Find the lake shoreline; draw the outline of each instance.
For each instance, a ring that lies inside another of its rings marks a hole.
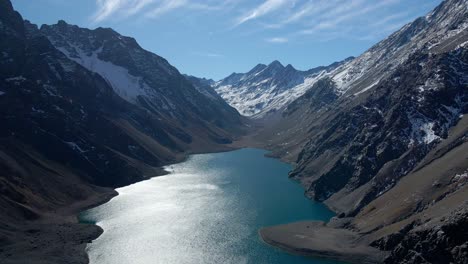
[[[115,188],[94,186],[83,182],[83,184],[91,187],[96,192],[92,195],[87,197],[83,200],[77,200],[70,204],[55,209],[54,211],[46,213],[36,220],[16,224],[12,227],[15,234],[7,246],[0,245],[0,262],[7,264],[19,264],[31,262],[37,263],[41,263],[45,256],[49,259],[53,259],[55,263],[89,264],[89,257],[86,249],[87,245],[101,236],[104,231],[99,225],[92,223],[84,222],[80,220],[80,214],[87,210],[103,205],[119,195]],[[157,174],[147,175],[141,180],[125,186],[127,186],[161,176],[167,175],[169,172],[165,171],[164,167],[180,163],[186,161],[191,155],[198,154],[219,153],[231,151],[241,148],[230,144],[215,147],[211,146],[201,151],[187,151],[178,157],[174,163],[166,164],[160,167],[155,167]],[[2,238],[0,235],[0,243]]]
[[[163,205],[170,201],[172,208],[178,193],[169,189],[184,190],[189,186],[194,186],[197,194],[200,187],[208,186],[211,193],[217,195],[212,197],[213,201],[203,205],[182,202],[183,207],[196,208],[203,208],[207,210],[201,219],[192,217],[201,211],[184,211],[183,215],[189,222],[181,224],[191,230],[192,226],[201,221],[207,226],[213,218],[209,216],[212,212],[228,212],[225,219],[237,219],[223,222],[223,226],[229,227],[222,233],[242,234],[230,228],[237,225],[231,222],[242,223],[248,227],[249,238],[235,239],[236,250],[243,248],[255,248],[255,252],[248,253],[245,257],[254,258],[261,256],[278,256],[276,263],[289,263],[285,260],[298,260],[302,263],[308,263],[308,259],[297,254],[293,255],[272,248],[263,242],[258,236],[259,229],[265,225],[285,223],[302,219],[314,219],[326,221],[335,215],[324,204],[311,201],[303,196],[301,186],[287,177],[287,173],[291,168],[290,164],[272,158],[267,155],[267,150],[254,148],[243,148],[243,149],[219,155],[195,155],[193,159],[186,159],[187,164],[174,165],[174,177],[152,178],[152,182],[127,186],[117,190],[120,194],[125,194],[125,198],[118,199],[98,209],[93,209],[83,214],[83,219],[93,222],[102,223],[101,228],[105,229],[127,223],[133,227],[122,232],[113,228],[87,250],[93,263],[113,263],[117,259],[109,258],[101,259],[99,256],[110,250],[114,250],[122,245],[121,237],[128,236],[139,242],[139,237],[131,234],[142,234],[141,230],[135,228],[132,222],[147,223],[151,226],[162,226],[154,223],[170,223],[173,216],[178,218],[180,212],[175,209],[166,212]],[[237,200],[238,194],[233,194],[232,190],[244,190],[246,199],[254,199],[254,204],[241,200],[239,205],[232,207],[246,213],[232,213],[231,207],[219,207],[220,204],[227,204],[219,198],[221,189],[217,188],[222,188],[223,197],[232,201]],[[118,210],[124,210],[130,203],[136,205],[129,207],[129,215],[135,215],[140,210],[145,210],[145,216],[155,208],[158,213],[147,220],[133,217],[124,217]],[[211,230],[199,230],[197,237],[209,237],[214,241],[231,241],[232,236],[225,237],[211,234]],[[165,241],[162,246],[152,245],[162,249],[168,244],[174,251],[183,250],[187,243],[181,242],[174,244],[159,237],[159,241]],[[232,251],[218,254],[225,256],[232,260],[229,256],[242,256],[241,251],[233,255]],[[261,188],[268,179],[272,180],[268,188]],[[162,251],[161,260],[173,263],[165,258],[166,251]],[[220,169],[230,173],[234,171],[236,176],[218,172]],[[181,199],[191,201],[191,196],[183,195]],[[173,233],[170,237],[180,237],[182,233]],[[338,263],[321,259],[319,263]],[[244,218],[251,213],[260,217]],[[201,197],[209,197],[206,192],[200,192]],[[287,193],[292,193],[291,198],[283,199]],[[186,257],[191,256],[195,252],[187,251]],[[192,179],[197,182],[188,184],[187,179]],[[127,246],[132,247],[133,242],[129,239]],[[131,259],[145,254],[136,253]],[[171,171],[171,165],[167,165],[166,170]],[[160,203],[149,203],[145,201],[157,201]],[[166,214],[169,218],[157,216]],[[210,252],[205,252],[206,256],[211,256]],[[189,235],[186,239],[193,242]],[[193,175],[188,178],[182,175]],[[237,207],[241,204],[248,207]],[[187,192],[196,195],[191,190]],[[167,198],[170,192],[172,198]],[[156,228],[153,232],[159,233]],[[198,220],[192,222],[191,218]],[[252,164],[264,164],[257,166]],[[239,168],[232,171],[231,168]],[[214,177],[208,175],[220,175]],[[282,205],[278,207],[280,200]],[[143,227],[146,231],[149,227]]]
[[[302,221],[279,225],[266,227],[259,229],[259,236],[263,241],[269,245],[293,254],[310,257],[316,257],[341,261],[348,263],[365,264],[369,264],[382,263],[386,255],[385,253],[377,249],[357,242],[360,235],[346,229],[329,227],[325,222],[319,221]]]
[[[60,208],[34,221],[15,226],[16,232],[14,243],[7,247],[1,248],[0,255],[0,262],[7,264],[26,263],[32,262],[37,263],[44,263],[40,261],[45,257],[50,260],[53,259],[55,263],[89,263],[88,256],[86,250],[86,243],[95,239],[102,234],[103,229],[97,225],[80,223],[78,216],[81,211],[101,205],[106,203],[116,196],[117,192],[110,188],[96,187],[96,194],[74,203]]]
[[[79,264],[89,264],[89,256],[86,249],[88,243],[91,243],[102,235],[104,231],[104,229],[96,223],[91,223],[84,221],[80,220],[80,215],[84,212],[88,210],[99,206],[107,203],[120,194],[114,189],[110,189],[109,194],[104,194],[105,196],[101,198],[96,198],[88,205],[83,206],[79,208],[70,215],[75,219],[75,223],[79,225],[83,225],[90,229],[94,229],[94,236],[90,238],[87,242],[79,246],[79,252],[83,252],[86,257],[86,262],[76,262]],[[220,153],[232,151],[243,148],[239,146],[234,146],[231,144],[224,147],[211,149],[204,151],[188,151],[183,154],[180,159],[173,163],[167,164],[157,168],[161,170],[161,173],[153,176],[148,176],[144,179],[140,181],[135,182],[128,185],[122,186],[123,187],[149,180],[156,177],[166,176],[170,174],[170,172],[164,169],[165,167],[177,164],[184,162],[192,155],[201,154]],[[76,261],[76,257],[70,256],[70,259],[66,259],[72,261]],[[77,232],[82,232],[77,228],[76,228]],[[73,237],[77,235],[76,233],[72,235]]]
[[[309,257],[315,257],[352,263],[380,263],[382,259],[383,253],[375,248],[365,250],[365,253],[345,250],[324,250],[311,246],[304,248],[298,247],[290,243],[291,236],[290,233],[291,230],[288,226],[296,224],[295,222],[282,225],[264,227],[258,230],[259,238],[264,243],[294,255]],[[182,159],[177,162],[166,165],[160,168],[165,172],[163,174],[150,177],[136,183],[152,179],[152,178],[166,175],[170,173],[163,168],[184,162],[192,155],[199,154],[222,153],[251,147],[244,143],[238,141],[221,150],[192,153],[186,153]],[[92,206],[84,208],[75,215],[79,224],[92,226],[100,230],[91,240],[97,239],[103,232],[103,228],[96,224],[79,222],[79,215],[88,209],[93,208],[108,202],[118,194],[114,189],[115,195],[106,200],[98,201]],[[272,150],[258,144],[253,147],[268,151],[265,155],[265,157],[276,159],[288,164],[294,166],[293,162],[285,160],[269,155]],[[349,241],[343,244],[343,236],[337,235],[334,241],[339,244],[345,247],[351,247],[356,245],[350,245]],[[273,236],[271,230],[279,230],[284,234]],[[81,246],[81,250],[88,256],[85,244]],[[343,231],[347,232],[347,229],[335,228],[338,234]],[[318,233],[328,229],[323,229],[316,225]],[[325,204],[323,205],[332,211],[337,213]],[[316,222],[308,222],[307,223],[313,224]]]
[[[271,246],[290,253],[291,254],[309,257],[316,257],[341,261],[358,264],[365,263],[382,263],[388,253],[364,244],[359,244],[353,241],[345,240],[346,236],[342,236],[343,232],[348,232],[348,229],[339,227],[327,227],[327,223],[323,222],[309,221],[303,218],[303,222],[316,227],[318,233],[328,230],[333,230],[336,236],[332,242],[336,243],[338,247],[345,247],[345,250],[335,250],[329,249],[324,251],[323,248],[318,247],[323,241],[319,239],[313,243],[309,244],[307,248],[300,247],[292,241],[295,235],[307,236],[306,230],[290,227],[302,222],[285,223],[281,225],[263,227],[258,231],[259,237],[263,242]],[[251,146],[267,150],[266,156],[270,158],[276,159],[296,167],[296,162],[288,158],[282,158],[272,154],[276,149],[261,142],[257,142],[253,139],[254,135],[249,135],[234,143],[237,146]],[[325,203],[322,204],[337,215],[340,213]],[[363,236],[359,234],[355,234],[356,239]],[[361,247],[361,250],[352,250],[356,247]],[[290,234],[293,230],[297,234]],[[273,230],[278,231],[280,232],[273,232]],[[329,240],[327,243],[330,244]]]

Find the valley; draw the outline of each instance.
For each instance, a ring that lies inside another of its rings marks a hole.
[[[264,156],[266,151],[248,148],[229,152],[193,155],[184,162],[165,167],[171,174],[117,189],[119,195],[106,204],[84,212],[79,218],[96,223],[106,231],[96,240],[87,246],[87,251],[90,256],[90,263],[148,263],[155,259],[162,263],[298,263],[337,264],[341,262],[296,256],[277,250],[258,239],[258,229],[263,226],[304,219],[329,220],[334,214],[321,203],[311,201],[302,195],[301,186],[285,176],[290,169],[289,165]]]
[[[308,70],[298,70],[290,64],[285,66],[279,61],[257,65],[246,73],[235,73],[216,81],[181,73],[164,58],[142,48],[135,39],[122,35],[110,28],[86,29],[60,20],[56,24],[37,26],[22,17],[8,0],[0,0],[0,167],[0,263],[114,263],[127,257],[126,263],[147,263],[159,254],[161,263],[256,263],[325,263],[468,263],[468,4],[467,0],[444,0],[430,13],[407,24],[360,55]],[[126,238],[130,236],[135,252],[127,252]],[[155,243],[163,251],[138,246]],[[112,253],[117,247],[122,255]]]

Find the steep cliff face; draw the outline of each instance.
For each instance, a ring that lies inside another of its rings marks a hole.
[[[0,261],[20,262],[29,257],[50,263],[61,263],[67,254],[77,254],[78,262],[86,262],[86,253],[67,246],[84,248],[83,242],[100,233],[74,223],[74,214],[85,207],[107,200],[114,192],[102,187],[117,187],[162,174],[161,165],[179,161],[188,153],[230,149],[226,146],[244,130],[243,120],[237,111],[215,97],[200,91],[164,59],[140,48],[135,40],[122,36],[110,29],[87,30],[61,22],[53,26],[44,26],[41,30],[21,17],[7,0],[0,0],[0,120],[0,211],[9,213],[0,215]],[[69,233],[70,241],[53,231],[53,227]],[[24,239],[38,242],[24,245]],[[81,235],[74,234],[75,230],[83,230]],[[67,245],[65,249],[58,249],[62,243]],[[23,250],[29,254],[17,254]]]
[[[273,151],[273,155],[296,162],[296,167],[289,175],[303,184],[309,197],[324,202],[339,214],[345,223],[343,227],[362,233],[364,242],[370,243],[383,237],[392,240],[390,234],[404,229],[410,219],[417,222],[402,234],[402,239],[384,250],[394,250],[388,261],[394,263],[407,260],[411,263],[427,263],[418,258],[414,260],[411,252],[419,254],[428,263],[437,263],[422,251],[429,249],[413,241],[419,237],[429,238],[435,234],[442,216],[447,217],[459,208],[467,189],[466,181],[460,180],[468,168],[467,143],[468,128],[465,115],[468,111],[468,2],[459,0],[446,0],[431,13],[405,26],[355,59],[342,65],[317,82],[301,97],[289,104],[278,123],[268,128],[258,136],[268,138],[268,145]],[[441,242],[440,247],[464,249],[463,243],[446,245]],[[452,258],[462,263],[463,257],[456,257],[454,252]]]
[[[141,48],[133,38],[123,36],[108,28],[99,28],[91,30],[70,25],[61,20],[57,24],[49,26],[44,24],[39,31],[46,36],[54,46],[69,58],[89,70],[102,76],[119,96],[131,103],[143,107],[153,113],[188,123],[195,123],[210,127],[211,123],[215,124],[214,132],[218,128],[234,129],[241,123],[239,114],[226,104],[221,104],[219,100],[197,90],[191,83],[163,58]]]
[[[448,130],[459,122],[460,118],[467,110],[468,99],[467,80],[467,6],[465,1],[446,1],[432,13],[409,24],[359,57],[337,68],[335,73],[320,80],[302,96],[289,105],[283,113],[283,118],[276,127],[279,132],[272,138],[272,142],[283,142],[275,151],[276,155],[285,156],[288,151],[301,150],[297,157],[297,166],[290,176],[304,181],[308,195],[322,201],[328,200],[332,206],[336,202],[336,209],[353,215],[376,196],[392,187],[401,177],[409,173],[433,147],[448,135]],[[366,190],[360,189],[360,198],[345,206],[339,206],[337,201],[370,182]],[[395,163],[392,174],[375,178],[390,163]],[[379,81],[370,87],[361,84],[372,76],[379,76]],[[290,138],[296,144],[283,144]],[[387,69],[383,75],[381,68]],[[449,47],[443,43],[451,43]]]
[[[419,227],[412,230],[407,233],[401,232],[394,234],[389,237],[375,243],[377,247],[382,247],[382,249],[393,249],[390,255],[385,261],[385,263],[453,263],[461,264],[468,262],[468,243],[466,239],[468,235],[468,214],[466,207],[447,216],[442,223],[434,228],[423,228]],[[378,243],[386,241],[384,244]]]

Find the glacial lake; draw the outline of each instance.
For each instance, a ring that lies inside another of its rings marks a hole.
[[[260,227],[304,220],[329,220],[334,214],[323,205],[312,201],[304,197],[304,189],[297,183],[287,178],[292,166],[275,159],[264,157],[266,151],[255,149],[243,149],[230,152],[193,155],[186,161],[166,167],[172,174],[154,178],[118,189],[119,195],[107,203],[82,213],[80,219],[95,222],[104,229],[104,233],[86,247],[91,264],[198,264],[225,263],[240,264],[244,263],[261,264],[289,263],[334,264],[339,262],[291,255],[267,245],[259,238],[258,231]]]

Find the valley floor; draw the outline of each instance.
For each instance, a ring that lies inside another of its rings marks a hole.
[[[262,239],[269,244],[294,254],[333,259],[353,263],[382,263],[387,254],[375,248],[359,242],[359,235],[353,231],[329,227],[324,222],[310,221],[305,221],[282,225],[262,228],[259,232]]]
[[[102,234],[102,228],[92,223],[81,223],[78,218],[79,213],[107,202],[118,194],[114,189],[92,185],[86,182],[72,178],[67,180],[66,177],[42,182],[43,186],[38,192],[29,194],[28,199],[33,199],[37,196],[41,197],[38,201],[38,206],[44,209],[22,207],[18,204],[19,211],[13,211],[8,215],[0,215],[0,222],[2,226],[0,230],[0,263],[5,264],[36,263],[41,264],[67,263],[74,264],[88,264],[89,260],[86,251],[86,245],[91,242]],[[205,146],[198,146],[193,150],[186,151],[183,155],[179,155],[175,163],[182,162],[189,154],[224,152],[240,148],[240,144],[224,145],[209,144]],[[153,168],[143,175],[144,180],[166,174],[166,172],[160,168]],[[63,196],[55,197],[48,197],[47,190],[56,190]],[[45,176],[52,179],[58,176],[52,171],[47,171]],[[61,188],[59,183],[67,182],[67,189]],[[30,169],[36,173],[36,177],[39,172],[34,168]],[[37,162],[45,162],[43,159]],[[46,203],[41,199],[47,199]],[[11,210],[6,207],[5,211]],[[0,189],[0,193],[4,190]]]
[[[114,190],[107,188],[96,188],[96,194],[83,201],[76,202],[65,207],[59,208],[54,212],[46,215],[35,221],[22,221],[17,223],[13,223],[5,229],[6,237],[8,237],[8,246],[1,246],[0,258],[0,262],[6,264],[35,263],[80,263],[88,263],[88,257],[85,250],[87,244],[101,235],[103,231],[98,225],[79,223],[77,216],[80,212],[89,208],[105,203],[118,194]]]
[[[81,201],[62,207],[35,220],[20,224],[12,224],[6,227],[1,235],[9,239],[0,243],[8,246],[1,247],[0,256],[0,262],[5,264],[30,263],[88,263],[88,257],[85,250],[86,244],[97,238],[104,231],[99,227],[92,224],[79,223],[77,217],[79,213],[89,208],[97,206],[108,201],[117,194],[114,190],[107,188],[93,187],[94,194]],[[352,223],[350,219],[335,218],[329,223],[307,221],[262,228],[259,232],[260,237],[267,243],[294,254],[327,258],[354,263],[382,263],[385,258],[389,256],[389,252],[379,250],[377,246],[370,246],[369,234],[376,233],[369,229],[365,236],[362,232],[355,232],[346,227],[346,223]],[[259,127],[253,125],[248,134],[229,145],[218,149],[210,149],[205,152],[219,152],[247,147],[254,147],[275,150],[268,142],[261,139],[258,133]],[[291,158],[278,157],[290,163],[295,163]],[[373,236],[372,241],[376,240],[378,236],[383,237],[382,233]],[[386,234],[392,234],[395,230],[386,230]],[[437,166],[437,162],[433,161],[432,165]],[[464,127],[465,123],[461,122],[460,126]],[[466,142],[461,148],[467,147]]]

